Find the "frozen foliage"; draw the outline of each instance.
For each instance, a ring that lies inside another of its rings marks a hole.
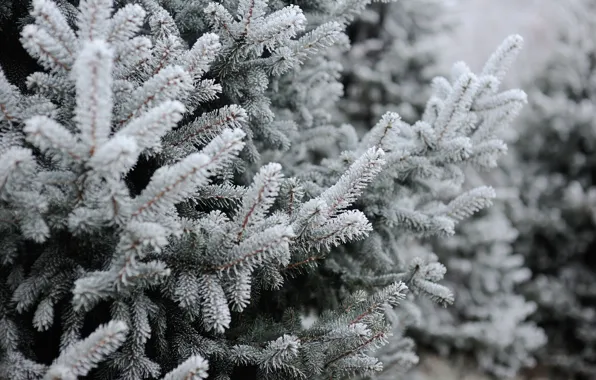
[[[19,378],[38,376],[69,378],[85,375],[100,363],[96,376],[104,378],[138,379],[154,377],[172,368],[165,378],[206,378],[207,365],[198,354],[216,360],[215,375],[230,376],[235,366],[252,364],[267,377],[286,376],[301,377],[308,373],[356,373],[379,370],[380,364],[365,352],[384,341],[387,327],[379,307],[396,306],[408,288],[397,282],[370,296],[361,294],[357,304],[329,315],[307,332],[290,323],[281,336],[251,336],[251,326],[258,331],[263,316],[254,313],[225,340],[223,333],[232,328],[232,311],[241,312],[251,303],[253,286],[262,291],[280,288],[285,280],[281,271],[298,255],[313,250],[322,251],[347,241],[363,238],[372,228],[361,211],[347,209],[383,166],[383,150],[374,147],[365,152],[341,181],[304,205],[290,192],[281,193],[282,187],[289,188],[278,163],[263,166],[246,189],[235,187],[230,181],[239,164],[238,154],[245,146],[247,115],[256,115],[235,104],[194,116],[195,109],[203,102],[213,99],[222,87],[203,75],[222,53],[239,54],[218,64],[258,57],[264,49],[286,44],[305,21],[298,7],[289,7],[264,18],[265,4],[239,4],[239,12],[256,17],[261,30],[246,34],[247,42],[237,46],[237,36],[229,40],[206,32],[187,50],[168,14],[154,2],[145,1],[148,11],[133,3],[112,11],[110,0],[82,1],[74,30],[53,1],[35,0],[32,13],[36,21],[22,30],[22,43],[47,71],[30,75],[27,83],[36,95],[23,95],[2,76],[2,158],[3,244],[8,248],[3,256],[4,297],[2,301],[3,345],[2,377]],[[56,312],[61,322],[60,335],[61,356],[46,370],[21,349],[34,346],[36,341],[19,332],[29,325],[40,332],[56,328]],[[201,195],[237,198],[231,210],[201,212],[192,205],[201,202]],[[80,343],[86,313],[115,320]],[[211,4],[218,31],[227,10]],[[134,172],[149,169],[144,187],[136,188]],[[148,18],[150,35],[136,35]],[[301,359],[305,352],[318,352],[317,361]],[[18,315],[33,309],[33,321]],[[271,209],[278,200],[290,209]],[[29,257],[24,255],[23,244],[31,245]],[[250,105],[256,98],[237,97]],[[260,75],[258,62],[253,62],[255,75]]]
[[[77,10],[51,0],[32,0],[30,23],[22,28],[20,42],[42,69],[27,77],[25,92],[0,75],[0,379],[74,379],[81,377],[104,379],[281,379],[374,377],[386,366],[385,376],[405,370],[418,361],[406,329],[425,318],[419,304],[425,298],[444,306],[454,303],[453,291],[441,283],[446,269],[424,238],[453,236],[456,224],[490,205],[495,195],[491,187],[463,188],[466,166],[490,170],[507,148],[496,133],[509,125],[526,100],[522,90],[499,91],[499,84],[521,45],[520,36],[509,37],[476,75],[462,62],[455,64],[450,78],[436,77],[420,120],[409,124],[394,112],[388,112],[361,138],[348,123],[337,127],[330,120],[342,91],[339,63],[329,47],[348,48],[345,28],[371,1],[300,1],[301,7],[281,1],[249,0],[209,2],[80,0]],[[310,323],[303,323],[307,313],[315,315]],[[497,351],[489,360],[500,361]]]
[[[593,332],[596,321],[596,274],[594,270],[594,260],[596,217],[596,188],[593,183],[596,166],[596,50],[592,37],[596,31],[596,23],[589,15],[596,9],[593,1],[571,2],[567,8],[570,24],[560,30],[560,40],[544,70],[529,80],[528,87],[531,91],[531,106],[524,115],[524,127],[515,148],[517,159],[507,166],[508,175],[519,187],[525,207],[514,210],[511,217],[520,233],[515,249],[528,255],[527,261],[535,275],[532,283],[526,288],[528,296],[538,304],[537,320],[548,332],[549,346],[541,361],[563,370],[566,376],[582,376],[589,379],[596,377],[596,337]]]
[[[308,157],[312,153],[325,154],[318,146],[318,140],[300,140],[301,144],[292,146],[289,154],[277,157],[289,168],[295,168],[297,177],[303,181],[307,195],[317,196],[370,146],[379,146],[386,152],[384,169],[355,204],[372,222],[374,230],[366,240],[334,249],[329,255],[305,256],[303,263],[308,266],[325,258],[324,267],[340,279],[347,290],[362,287],[373,288],[398,280],[406,283],[412,291],[411,295],[423,295],[442,305],[452,304],[454,296],[450,289],[438,283],[445,275],[445,268],[423,239],[434,236],[443,237],[453,235],[457,223],[491,204],[495,194],[492,188],[484,186],[463,190],[465,168],[469,166],[484,170],[496,167],[499,156],[506,152],[507,146],[497,135],[520,110],[526,100],[524,93],[518,90],[498,91],[498,85],[521,46],[521,38],[513,36],[505,41],[488,61],[480,75],[475,75],[461,62],[455,65],[450,79],[438,77],[433,81],[433,95],[427,104],[422,120],[412,125],[405,122],[395,113],[388,113],[367,133],[360,140],[350,125],[340,126],[341,133],[335,135],[337,146],[346,149],[341,155],[323,158],[320,164],[313,164]],[[396,337],[386,351],[388,360],[398,363],[392,371],[406,368],[417,361],[416,356],[407,354],[413,344],[401,335],[408,325],[417,324],[424,314],[416,307],[417,300],[413,297],[393,315]],[[518,360],[505,370],[515,372],[521,365],[531,365],[531,353],[543,343],[544,338],[540,331],[531,327],[527,342],[522,338],[519,350],[528,358],[515,358],[516,354],[502,358],[513,344],[485,351],[488,360],[499,361]],[[329,286],[321,285],[322,277],[329,276],[324,270],[319,277],[309,279],[319,290],[319,303],[329,298]],[[510,286],[503,291],[505,302],[515,302],[506,298],[514,292]],[[513,326],[526,319],[527,312],[512,320]],[[318,133],[333,137],[327,126]],[[487,363],[486,368],[498,371],[497,367]],[[512,309],[517,310],[517,304],[508,304]],[[484,301],[484,305],[493,303],[491,299]],[[353,180],[364,177],[358,173]],[[490,293],[485,297],[497,296]]]

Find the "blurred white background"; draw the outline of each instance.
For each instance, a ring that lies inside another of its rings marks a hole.
[[[556,31],[563,21],[557,10],[569,0],[446,0],[453,4],[456,21],[459,25],[449,40],[451,49],[445,49],[444,62],[448,67],[455,61],[463,60],[469,64],[473,70],[478,70],[500,42],[508,35],[516,33],[522,35],[525,40],[525,48],[509,78],[509,85],[517,85],[520,79],[530,70],[536,70],[546,57],[553,42],[556,37]]]

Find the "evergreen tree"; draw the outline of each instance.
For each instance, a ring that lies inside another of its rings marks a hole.
[[[462,223],[454,237],[435,241],[435,251],[447,267],[446,284],[456,295],[453,308],[439,309],[428,302],[423,309],[427,317],[416,328],[416,337],[443,353],[474,354],[481,369],[499,378],[514,378],[523,368],[532,367],[536,364],[534,355],[546,342],[546,334],[529,319],[536,310],[536,304],[526,299],[519,291],[520,286],[527,283],[533,273],[525,266],[523,253],[514,252],[513,246],[519,235],[509,218],[509,210],[520,207],[519,195],[516,188],[496,188],[478,187],[476,191],[495,192],[496,196],[491,207]],[[503,183],[501,176],[492,175],[487,179],[480,173],[474,173],[470,169],[467,173],[468,185],[479,186],[488,181]]]
[[[549,344],[540,361],[561,370],[566,378],[594,378],[596,374],[596,336],[593,331],[596,320],[596,274],[594,262],[596,215],[596,188],[594,184],[596,169],[596,49],[591,38],[596,31],[596,23],[589,15],[596,10],[596,2],[589,0],[579,0],[568,4],[565,11],[567,23],[561,28],[559,41],[544,69],[529,80],[527,85],[532,101],[524,116],[519,138],[514,151],[516,155],[506,166],[508,177],[520,190],[524,206],[511,211],[511,217],[520,233],[514,250],[524,253],[534,275],[532,283],[526,287],[528,297],[538,304],[537,322],[547,330]]]
[[[339,95],[338,64],[327,48],[348,43],[344,28],[370,1],[301,2],[304,9],[281,1],[249,0],[212,2],[82,0],[73,14],[51,0],[32,0],[31,23],[21,29],[21,44],[43,69],[26,77],[26,91],[21,91],[0,71],[0,280],[0,379],[74,379],[82,377],[105,379],[288,379],[372,376],[384,367],[373,351],[390,340],[391,351],[378,354],[390,365],[402,370],[416,362],[412,341],[401,334],[418,312],[419,294],[445,305],[453,302],[452,291],[439,283],[446,269],[418,238],[454,234],[456,223],[490,204],[493,192],[462,189],[465,165],[494,168],[505,147],[494,131],[509,124],[526,100],[521,90],[499,91],[499,83],[522,44],[520,36],[509,37],[477,76],[462,62],[455,65],[450,79],[437,77],[420,121],[409,124],[390,111],[361,139],[350,125],[333,126],[330,105]],[[306,314],[314,312],[314,323],[304,323]]]

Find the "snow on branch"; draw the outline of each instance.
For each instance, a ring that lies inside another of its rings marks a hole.
[[[173,370],[164,376],[162,380],[198,380],[207,379],[208,375],[207,371],[209,370],[208,362],[199,355],[194,355],[189,358]]]
[[[384,163],[383,157],[384,153],[382,149],[374,147],[367,150],[348,170],[339,180],[337,183],[323,192],[320,197],[329,207],[327,211],[328,215],[331,216],[351,205],[362,192],[365,187],[370,183],[381,170]]]
[[[122,44],[133,38],[139,31],[145,19],[146,13],[144,9],[137,4],[127,4],[115,13],[109,22],[109,30],[107,34],[106,41],[113,44]]]
[[[9,123],[17,121],[21,111],[19,103],[21,99],[21,95],[17,87],[9,83],[1,67],[0,68],[0,123],[5,121]]]
[[[499,81],[503,80],[506,74],[523,47],[523,38],[518,35],[512,35],[507,37],[497,49],[483,67],[481,75],[490,75],[495,77]]]
[[[70,27],[66,18],[54,1],[46,0],[35,0],[32,2],[33,8],[31,14],[35,18],[35,22],[57,40],[61,46],[67,53],[73,55],[76,51],[78,46],[77,38],[74,32]]]
[[[81,41],[105,40],[108,35],[110,26],[110,17],[112,13],[113,5],[113,0],[81,0],[79,7],[80,10],[77,21],[78,32],[78,36]]]
[[[124,343],[128,329],[127,325],[123,322],[119,321],[113,321],[109,323],[101,326],[97,329],[88,337],[82,341],[73,344],[63,351],[60,355],[52,364],[45,375],[44,380],[62,379],[67,380],[74,380],[81,376],[86,376],[90,370],[94,368],[101,362],[114,352]]]
[[[125,103],[121,105],[118,111],[118,124],[121,126],[147,109],[155,106],[163,101],[170,100],[176,100],[183,101],[188,96],[189,92],[193,89],[191,76],[180,66],[168,66],[160,71],[133,92]]]
[[[252,224],[261,221],[274,202],[279,190],[283,176],[281,172],[281,165],[275,163],[271,163],[261,168],[259,172],[255,177],[251,186],[245,194],[243,198],[242,205],[235,218],[239,224],[237,236],[237,241],[240,242],[246,229]]]
[[[186,71],[195,79],[199,78],[208,70],[210,65],[217,56],[221,47],[218,36],[212,33],[208,33],[201,36],[192,47],[185,55],[183,59],[184,64],[183,66]]]
[[[132,218],[146,218],[150,215],[157,216],[195,192],[198,187],[207,184],[209,174],[216,171],[224,165],[241,150],[244,145],[241,141],[245,134],[240,129],[226,130],[203,149],[202,153],[194,153],[176,164],[158,169],[145,189],[135,200],[135,205]]]
[[[82,145],[77,140],[75,136],[63,126],[45,116],[36,116],[26,120],[23,130],[26,135],[26,140],[38,147],[43,152],[53,151],[62,155],[64,158],[79,161],[85,157],[87,153]]]
[[[76,93],[77,91],[75,114],[75,121],[80,132],[79,137],[81,141],[89,151],[88,156],[92,156],[97,148],[105,143],[111,131],[113,99],[112,90],[112,68],[113,54],[107,43],[99,40],[94,40],[85,44],[76,60],[72,72],[73,77],[76,81]]]

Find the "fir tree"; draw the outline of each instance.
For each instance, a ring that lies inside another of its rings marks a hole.
[[[524,93],[518,90],[499,92],[496,83],[501,80],[521,46],[521,38],[513,35],[505,41],[488,61],[480,75],[476,76],[461,62],[454,65],[451,79],[437,77],[434,81],[433,95],[427,104],[422,120],[412,125],[405,122],[395,113],[388,113],[360,140],[351,125],[342,125],[335,135],[337,150],[345,149],[341,155],[328,157],[333,136],[328,126],[317,127],[316,135],[301,135],[288,154],[273,156],[289,168],[298,168],[296,174],[306,186],[306,193],[315,197],[369,146],[378,145],[386,152],[387,163],[378,178],[367,189],[355,206],[362,210],[372,223],[374,230],[364,241],[338,247],[327,255],[310,256],[299,262],[306,266],[320,261],[325,269],[309,279],[318,292],[317,301],[324,303],[331,297],[342,298],[341,293],[363,287],[371,289],[396,280],[404,281],[412,291],[409,296],[390,318],[394,323],[395,338],[383,353],[393,371],[403,370],[416,363],[418,358],[410,351],[413,343],[404,334],[408,327],[420,324],[425,314],[419,307],[419,294],[443,306],[451,304],[454,298],[451,289],[439,283],[447,270],[427,243],[427,238],[438,237],[439,241],[455,233],[455,224],[491,204],[495,194],[493,189],[477,183],[471,188],[464,188],[467,167],[485,170],[496,167],[498,158],[506,152],[507,146],[499,136],[526,101]],[[489,348],[484,352],[491,362],[485,364],[485,369],[508,375],[516,372],[522,365],[531,365],[533,352],[545,341],[541,331],[527,324],[527,340],[515,340],[521,345],[519,352],[524,358],[513,356],[502,358],[513,345],[495,349]],[[486,295],[482,306],[488,306],[500,296],[509,302],[508,296],[515,297],[512,285]],[[330,294],[328,282],[337,283],[336,275],[344,288],[339,295]],[[528,317],[526,311],[514,323],[513,330]],[[518,304],[505,304],[507,312],[517,312]],[[320,164],[312,164],[312,155],[324,155]],[[502,368],[491,364],[506,361]],[[429,327],[431,335],[438,333]]]
[[[510,163],[505,166],[509,180],[519,187],[524,207],[517,208],[510,216],[521,234],[515,245],[516,251],[525,253],[529,266],[534,273],[533,282],[526,287],[527,296],[539,305],[536,321],[548,331],[549,343],[541,358],[542,363],[560,369],[566,378],[594,378],[596,374],[596,337],[592,331],[596,320],[596,274],[594,267],[596,190],[594,183],[596,164],[596,136],[594,127],[596,92],[596,50],[588,37],[596,32],[596,24],[588,15],[596,9],[594,1],[581,0],[569,3],[564,14],[567,22],[560,31],[560,38],[543,70],[530,79],[527,84],[532,101],[523,118],[523,126]]]
[[[33,0],[30,23],[21,30],[21,44],[43,69],[26,77],[27,91],[21,91],[0,73],[0,227],[2,231],[0,318],[0,377],[15,379],[73,379],[86,376],[103,379],[176,379],[231,378],[288,379],[373,376],[384,368],[374,350],[389,342],[394,352],[378,355],[399,370],[416,363],[412,341],[403,335],[408,319],[416,320],[418,294],[444,305],[454,302],[452,291],[439,283],[446,269],[418,238],[453,234],[456,223],[488,205],[494,194],[476,189],[463,191],[464,165],[493,168],[505,149],[495,130],[508,126],[525,101],[525,94],[518,90],[499,92],[498,85],[522,43],[518,35],[508,38],[477,76],[463,63],[455,64],[451,78],[436,78],[421,120],[409,125],[395,113],[386,113],[362,139],[350,125],[333,126],[330,107],[340,94],[338,63],[326,49],[347,43],[345,28],[370,1],[304,2],[303,7],[278,1],[253,0],[202,2],[81,0],[73,15],[51,0]],[[315,313],[313,324],[302,321],[307,312]]]
[[[513,251],[514,242],[519,238],[519,233],[513,226],[509,216],[511,209],[522,207],[517,189],[480,187],[485,182],[503,182],[497,174],[485,179],[482,174],[467,170],[467,186],[477,185],[476,193],[494,193],[493,206],[462,223],[454,236],[448,239],[436,239],[434,246],[439,258],[446,263],[447,272],[445,285],[452,289],[456,295],[453,308],[439,309],[428,302],[423,307],[425,317],[415,329],[415,335],[426,344],[444,353],[474,354],[481,369],[499,378],[514,378],[524,368],[536,366],[535,354],[546,344],[546,335],[531,319],[537,308],[536,304],[526,299],[518,289],[530,280],[532,273],[525,265],[523,253]]]

